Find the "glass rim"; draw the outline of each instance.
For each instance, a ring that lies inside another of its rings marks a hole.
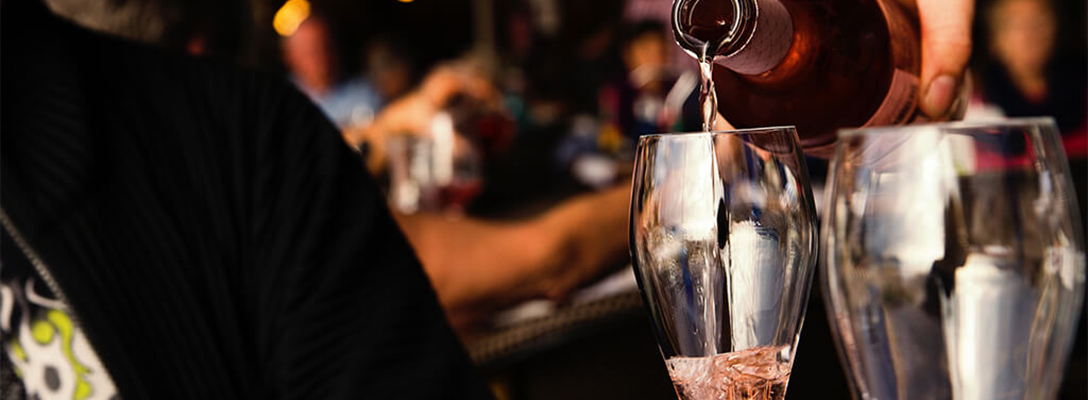
[[[839,139],[869,135],[879,135],[892,133],[901,134],[906,131],[929,130],[933,129],[955,131],[985,128],[1043,126],[1047,125],[1055,126],[1054,117],[1044,116],[1039,117],[1029,117],[1007,118],[999,120],[987,120],[944,122],[937,122],[921,124],[892,126],[881,126],[839,129],[837,135]]]
[[[774,126],[725,130],[705,131],[681,132],[674,132],[647,134],[639,135],[639,141],[647,140],[652,138],[673,137],[711,136],[722,135],[756,134],[789,131],[796,132],[796,127],[792,125]]]

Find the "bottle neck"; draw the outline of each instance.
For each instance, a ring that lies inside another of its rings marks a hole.
[[[779,0],[734,0],[736,4],[736,15],[738,28],[729,43],[717,51],[719,55],[715,61],[719,64],[738,73],[748,75],[758,75],[771,70],[783,60],[792,45],[794,28],[790,14]]]

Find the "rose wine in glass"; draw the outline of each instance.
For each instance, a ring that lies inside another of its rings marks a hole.
[[[639,139],[631,207],[631,247],[636,275],[663,356],[679,398],[686,400],[746,399],[781,399],[785,392],[796,351],[815,260],[815,213],[807,174],[794,128],[786,127],[707,133],[646,135]]]
[[[721,354],[709,357],[675,357],[665,361],[678,396],[683,400],[727,399],[780,400],[784,398],[791,368],[789,364],[780,360],[778,353],[789,350],[785,347],[775,347],[765,346],[731,353]]]

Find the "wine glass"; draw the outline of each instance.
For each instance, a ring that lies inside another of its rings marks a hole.
[[[1085,276],[1084,245],[1067,164],[1054,122],[1049,119],[1020,119],[997,123],[961,123],[863,129],[843,132],[830,168],[824,230],[823,280],[828,312],[857,399],[1053,399],[1059,386],[1083,299]]]
[[[656,337],[679,397],[686,400],[732,399],[782,399],[787,386],[803,318],[816,256],[816,219],[808,177],[795,131],[791,126],[726,132],[647,135],[639,139],[633,182],[630,227],[632,257],[642,296],[651,316]]]

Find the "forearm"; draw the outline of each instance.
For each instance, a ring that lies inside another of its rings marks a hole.
[[[556,260],[559,264],[554,268],[545,295],[550,298],[559,300],[567,296],[569,292],[627,263],[629,259],[628,244],[628,225],[630,190],[630,185],[621,185],[601,193],[578,198],[550,212],[544,218],[552,219],[551,226],[556,226],[560,237]]]
[[[560,300],[571,291],[627,261],[627,222],[629,190],[625,185],[600,194],[583,196],[567,202],[532,220],[510,223],[497,223],[468,218],[450,218],[439,215],[398,215],[396,219],[415,249],[447,313],[453,315],[487,313],[528,299],[546,297]]]
[[[520,301],[544,295],[548,268],[544,268],[557,246],[548,235],[540,235],[546,228],[538,221],[514,223],[498,223],[466,218],[453,219],[439,215],[397,215],[398,222],[416,251],[444,307],[449,314],[486,312]]]

